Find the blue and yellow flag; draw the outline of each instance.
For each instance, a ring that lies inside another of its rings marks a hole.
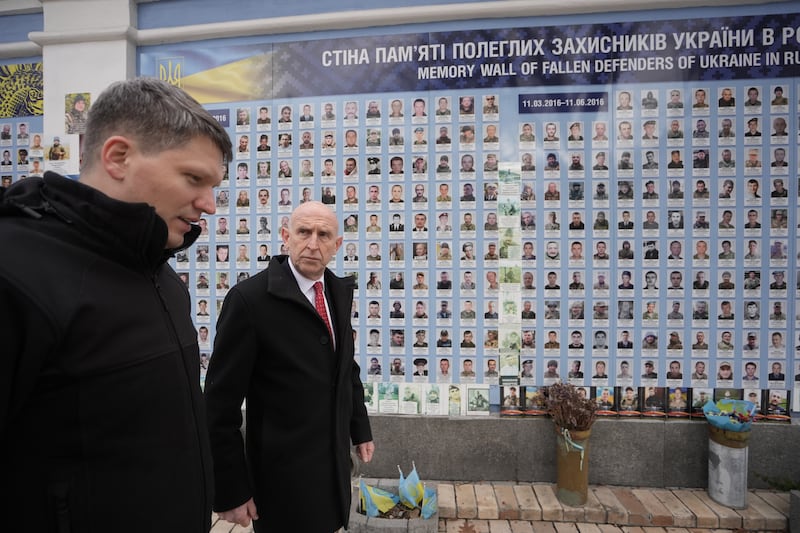
[[[367,516],[372,517],[377,517],[381,512],[385,513],[391,509],[397,504],[399,500],[397,496],[385,490],[375,487],[367,486],[361,478],[359,481],[360,493],[361,507]]]
[[[423,494],[423,486],[416,470],[415,464],[412,461],[412,470],[407,478],[404,478],[403,473],[398,464],[398,470],[400,474],[399,485],[398,491],[400,496],[400,501],[407,507],[411,509],[422,506]]]
[[[422,503],[421,515],[423,519],[428,519],[437,513],[438,507],[437,492],[435,488],[429,488],[425,485]]]

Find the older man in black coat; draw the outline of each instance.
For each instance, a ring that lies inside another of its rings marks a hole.
[[[361,460],[370,461],[374,449],[358,366],[353,360],[354,344],[350,315],[354,285],[353,278],[338,278],[325,267],[342,243],[334,213],[320,202],[307,202],[296,209],[281,235],[290,255],[273,257],[267,270],[233,287],[225,299],[205,387],[216,479],[215,507],[221,518],[245,526],[253,519],[255,532],[296,531],[307,533],[331,533],[348,524],[350,497],[350,445],[352,441]],[[242,400],[246,399],[246,448],[240,435]]]

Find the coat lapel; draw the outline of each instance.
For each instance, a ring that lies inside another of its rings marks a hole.
[[[329,304],[332,309],[332,313],[334,316],[334,325],[336,332],[337,339],[343,339],[343,335],[352,335],[350,328],[346,327],[349,323],[349,314],[351,309],[353,296],[353,278],[339,278],[331,271],[326,269],[325,276],[325,283]]]
[[[346,278],[338,278],[330,269],[325,270],[325,279],[326,295],[331,312],[338,347],[343,346],[342,341],[346,335],[352,336],[349,326],[349,315],[352,304],[354,280],[350,277]],[[306,308],[322,323],[322,319],[308,300],[305,295],[301,292],[288,264],[288,256],[274,256],[270,263],[270,274],[267,289],[269,293],[278,298],[292,301]],[[341,350],[337,349],[337,353],[341,353]]]
[[[307,308],[316,314],[316,311],[305,296],[301,292],[296,280],[293,275],[289,266],[288,260],[288,256],[274,256],[270,262],[270,274],[268,280],[268,292],[275,297],[288,300],[293,301]]]

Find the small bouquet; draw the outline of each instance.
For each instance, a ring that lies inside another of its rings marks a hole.
[[[707,402],[703,408],[704,414],[711,425],[723,430],[737,432],[743,432],[750,431],[752,422],[755,416],[756,406],[754,403],[744,400],[738,400],[722,399],[716,402],[711,401]]]
[[[567,383],[559,382],[547,387],[547,406],[549,414],[560,429],[566,429],[570,431],[585,431],[590,429],[596,418],[597,404],[593,401],[581,395],[574,385]]]

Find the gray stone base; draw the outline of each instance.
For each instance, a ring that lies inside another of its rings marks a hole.
[[[347,529],[348,533],[437,533],[438,527],[438,512],[429,519],[418,518],[414,519],[390,519],[370,517],[360,513],[360,492],[358,488],[358,482],[354,480],[351,502],[350,521]],[[396,493],[399,481],[389,482],[385,481],[380,482],[379,487]]]
[[[793,533],[796,532],[800,532],[800,490],[794,490],[790,492],[790,503],[789,526],[789,531]]]
[[[359,466],[365,478],[392,478],[397,476],[397,464],[405,465],[415,461],[420,476],[427,481],[473,481],[556,482],[556,470],[554,458],[555,436],[552,419],[460,418],[372,415],[370,419],[376,448],[373,461]],[[589,484],[651,487],[707,487],[708,471],[708,423],[704,421],[631,419],[600,419],[592,427],[592,449],[589,461]],[[750,444],[748,488],[770,488],[758,475],[777,478],[800,479],[800,456],[794,443],[800,442],[800,421],[794,420],[791,424],[760,422],[753,425]]]

